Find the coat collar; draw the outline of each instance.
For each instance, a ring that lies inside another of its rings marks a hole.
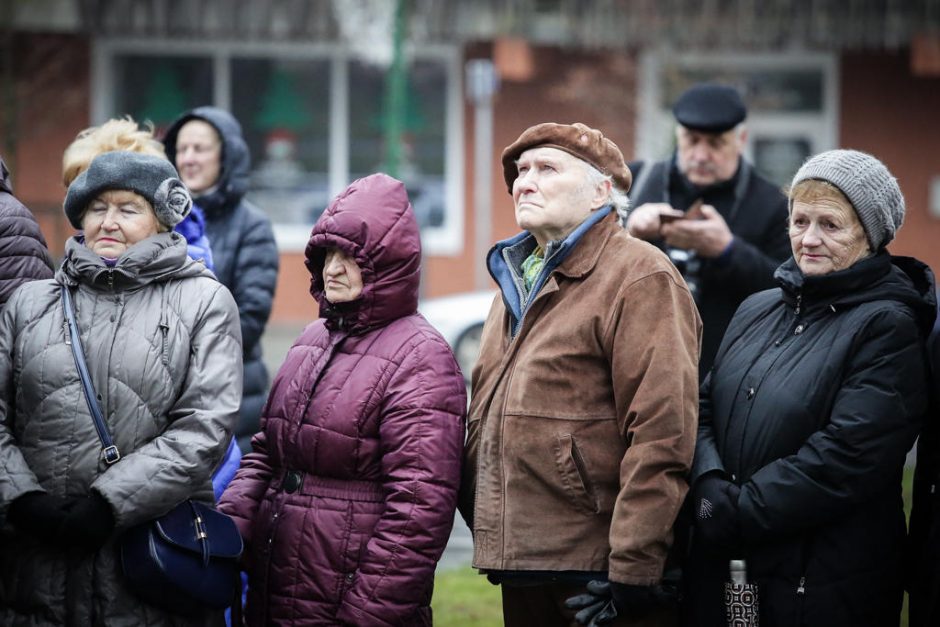
[[[173,232],[157,234],[133,245],[122,254],[113,268],[109,268],[100,257],[84,244],[84,238],[77,235],[67,241],[63,262],[55,277],[61,283],[70,285],[85,284],[104,289],[132,289],[154,282],[164,281],[170,278],[184,278],[203,275],[213,276],[203,265],[188,258],[186,241],[180,234]]]
[[[623,229],[619,226],[617,213],[611,209],[592,226],[596,228],[587,228],[574,243],[576,244],[568,255],[556,269],[556,272],[570,278],[580,278],[589,273],[598,263],[602,252],[611,235]]]

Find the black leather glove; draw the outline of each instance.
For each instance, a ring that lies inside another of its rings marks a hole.
[[[632,618],[639,618],[656,608],[670,605],[677,602],[679,597],[677,586],[663,584],[651,586],[639,586],[606,581],[594,580],[587,583],[587,593],[574,596],[564,602],[569,609],[579,609],[574,619],[580,624],[592,627],[609,623],[620,615]]]
[[[64,522],[71,509],[78,503],[74,497],[63,497],[43,492],[31,492],[18,497],[10,504],[8,512],[8,519],[19,532],[28,534],[47,543],[54,544],[59,544],[61,530]]]
[[[696,534],[706,550],[724,556],[740,552],[743,543],[738,509],[739,487],[716,472],[702,476],[696,481],[693,491],[693,502]]]
[[[95,492],[91,492],[88,496],[80,499],[67,515],[62,526],[62,535],[67,544],[94,551],[102,547],[115,528],[115,521],[112,508],[104,498]]]

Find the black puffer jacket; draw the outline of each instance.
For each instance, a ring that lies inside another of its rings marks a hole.
[[[243,343],[244,391],[239,422],[234,433],[243,452],[250,451],[250,437],[258,431],[261,409],[266,397],[269,380],[262,358],[260,340],[270,315],[278,271],[279,259],[270,219],[258,208],[243,198],[248,188],[250,169],[250,156],[238,121],[226,111],[213,107],[199,107],[184,114],[171,125],[164,140],[168,157],[175,165],[177,135],[184,124],[193,119],[203,119],[216,129],[223,141],[221,175],[214,190],[194,200],[205,213],[206,233],[210,243],[217,277],[232,292],[239,310]]]
[[[934,281],[931,271],[922,263],[881,253],[826,276],[804,277],[791,257],[774,274],[782,288],[759,293],[745,300],[729,327],[711,374],[702,387],[699,436],[692,481],[715,470],[742,486],[738,503],[745,548],[749,576],[759,586],[761,627],[823,626],[884,627],[898,624],[902,593],[902,560],[905,526],[901,495],[901,477],[905,456],[918,433],[927,405],[928,369],[924,344],[935,317]],[[724,616],[722,586],[728,578],[728,558],[706,557],[694,539],[689,570],[689,626],[728,625]]]
[[[53,264],[43,236],[31,212],[12,195],[12,190],[9,180],[9,173],[0,157],[0,308],[4,305],[15,290],[23,283],[32,280],[53,278]]]

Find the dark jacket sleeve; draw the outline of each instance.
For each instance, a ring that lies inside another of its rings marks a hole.
[[[406,353],[388,386],[379,428],[383,480],[386,492],[385,506],[362,555],[354,584],[344,597],[336,619],[343,624],[396,625],[407,624],[418,608],[430,602],[427,583],[433,580],[434,570],[449,537],[457,504],[466,408],[465,382],[450,351],[442,339],[421,337]]]
[[[724,467],[717,447],[712,419],[712,413],[710,393],[711,376],[709,372],[700,389],[699,400],[699,415],[698,430],[693,464],[689,482],[691,487],[699,477],[711,472],[716,471],[724,473]]]
[[[703,267],[703,273],[711,280],[719,281],[728,289],[736,290],[741,297],[776,286],[773,275],[777,267],[792,254],[787,229],[787,200],[781,193],[771,189],[766,189],[739,211],[745,212],[745,219],[763,220],[760,236],[749,240],[742,236],[732,227],[734,238],[731,250],[723,257],[709,261]],[[747,216],[747,211],[753,211],[755,215]]]
[[[251,355],[263,332],[270,314],[277,280],[279,261],[278,252],[270,220],[254,207],[247,207],[249,214],[245,229],[241,234],[240,244],[234,264],[232,292],[239,309],[244,355]]]
[[[42,234],[36,221],[28,209],[4,191],[0,191],[0,307],[6,302],[12,293],[23,283],[32,280],[53,278],[53,263]]]
[[[858,335],[857,346],[841,387],[836,394],[828,425],[812,435],[795,454],[772,462],[760,469],[743,485],[739,503],[745,537],[753,542],[795,533],[823,524],[885,489],[896,478],[891,470],[900,467],[918,432],[926,406],[927,367],[922,339],[910,314],[897,309],[884,309],[872,315]]]

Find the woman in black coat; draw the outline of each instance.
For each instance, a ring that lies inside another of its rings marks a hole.
[[[788,225],[793,255],[775,273],[780,288],[755,294],[742,304],[728,329],[711,372],[702,386],[699,435],[693,472],[691,504],[695,520],[687,578],[686,624],[698,626],[726,626],[723,591],[731,559],[745,559],[750,582],[758,584],[761,627],[825,626],[886,627],[898,624],[902,598],[905,525],[901,495],[901,477],[906,453],[912,447],[927,407],[928,371],[924,344],[935,317],[934,281],[929,268],[913,259],[892,257],[885,249],[904,219],[904,200],[894,178],[876,158],[856,151],[836,150],[814,156],[798,171],[791,186]]]
[[[262,360],[261,341],[271,310],[278,273],[279,257],[271,222],[263,211],[244,198],[248,188],[250,173],[250,154],[239,123],[229,112],[205,105],[184,113],[168,128],[164,141],[167,157],[179,169],[180,177],[193,194],[194,204],[202,210],[205,218],[205,231],[210,243],[216,277],[232,292],[239,309],[243,347],[244,391],[235,435],[243,454],[250,450],[249,440],[259,429],[261,410],[267,395],[268,373]]]

